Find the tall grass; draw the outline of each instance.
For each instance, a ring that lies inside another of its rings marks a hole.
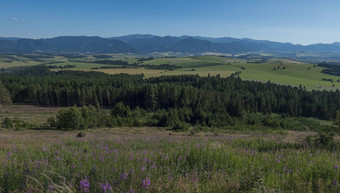
[[[340,177],[339,167],[340,159],[338,152],[307,148],[301,145],[286,143],[278,143],[273,139],[235,140],[229,137],[209,137],[147,136],[126,136],[100,137],[85,139],[73,139],[65,138],[33,143],[29,146],[18,148],[20,142],[13,142],[13,147],[9,149],[0,148],[0,192],[340,192],[340,187],[339,183]]]

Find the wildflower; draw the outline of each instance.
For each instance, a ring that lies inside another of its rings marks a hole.
[[[151,168],[156,168],[156,162],[153,162],[153,166],[152,164]]]
[[[85,192],[89,192],[90,184],[88,180],[86,179],[84,179],[80,181],[80,191]]]
[[[54,191],[55,189],[56,188],[52,185],[48,185],[48,190],[50,191]]]
[[[134,193],[134,190],[130,190],[126,193]]]
[[[145,172],[145,167],[143,165],[141,168],[142,173],[144,170]]]
[[[146,156],[143,160],[143,162],[147,162],[148,160]]]
[[[337,179],[336,179],[332,182],[333,186],[335,186],[337,185]]]
[[[121,179],[126,180],[127,180],[128,176],[128,174],[126,173],[122,173],[121,175]]]
[[[147,178],[143,180],[142,187],[144,188],[148,188],[150,186],[151,182],[149,178]]]
[[[106,183],[102,185],[101,186],[101,187],[104,193],[111,193],[112,189],[110,184]]]
[[[199,179],[198,181],[198,178],[192,178],[192,182],[194,183],[198,183]]]
[[[101,155],[99,159],[101,162],[104,162],[104,155]]]
[[[335,164],[334,169],[338,169],[339,167],[340,166],[336,165]]]

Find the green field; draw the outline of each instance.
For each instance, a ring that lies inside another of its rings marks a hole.
[[[116,69],[103,69],[93,70],[111,74],[128,73],[134,74],[138,73],[142,73],[147,77],[170,75],[180,75],[187,74],[205,76],[215,76],[219,74],[223,77],[227,77],[236,72],[242,72],[238,75],[244,80],[251,80],[265,82],[269,81],[273,83],[297,86],[304,86],[309,90],[335,90],[340,88],[340,82],[336,82],[340,77],[325,74],[320,72],[324,69],[313,64],[304,63],[286,59],[274,58],[267,59],[263,61],[259,60],[258,57],[244,59],[228,57],[206,56],[196,56],[176,58],[168,57],[156,58],[149,60],[138,62],[139,57],[131,55],[105,55],[104,59],[100,59],[100,57],[95,55],[78,55],[73,56],[53,55],[53,57],[45,57],[39,58],[38,54],[36,58],[32,58],[32,55],[0,55],[0,68],[6,68],[16,66],[25,66],[42,64],[62,66],[67,65],[76,65],[70,70],[81,70],[90,71],[94,68],[99,68],[104,66],[109,67],[113,65],[98,64],[93,62],[100,60],[121,60],[130,64],[138,63],[140,65],[160,65],[165,64],[183,67],[175,70],[160,70],[140,68]],[[334,81],[324,81],[321,79],[331,79]]]
[[[323,68],[317,67],[314,68],[314,65],[310,64],[302,63],[283,63],[286,69],[276,69],[274,72],[273,68],[278,66],[281,62],[277,61],[275,62],[260,64],[249,63],[244,65],[246,69],[240,75],[241,79],[250,80],[269,81],[280,84],[291,85],[300,86],[298,85],[306,86],[310,90],[324,90],[322,89],[331,90],[335,90],[340,88],[340,83],[335,81],[340,77],[325,74],[321,72]],[[322,80],[323,78],[328,79],[333,79],[334,83]]]
[[[320,72],[324,69],[320,67],[314,67],[314,64],[310,64],[292,61],[284,59],[273,59],[263,63],[247,63],[247,60],[208,56],[206,57],[198,57],[155,59],[151,61],[147,61],[148,64],[158,65],[167,62],[170,64],[175,64],[183,67],[183,69],[179,69],[171,72],[167,72],[162,75],[192,74],[206,75],[208,74],[212,75],[221,74],[221,76],[226,76],[234,72],[241,71],[240,77],[245,80],[251,80],[267,82],[268,81],[279,84],[298,86],[305,86],[309,90],[335,90],[340,88],[340,83],[336,82],[340,77],[325,74]],[[322,78],[329,79],[334,79],[333,84],[329,81],[323,81]],[[278,67],[282,63],[280,69],[272,70]],[[189,71],[193,69],[195,71]],[[281,68],[285,67],[285,69]]]

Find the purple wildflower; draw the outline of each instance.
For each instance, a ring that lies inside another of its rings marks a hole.
[[[111,185],[107,183],[103,184],[102,183],[101,187],[104,193],[111,193],[112,189]]]
[[[156,162],[153,162],[153,166],[152,164],[151,168],[156,168]]]
[[[85,192],[89,192],[90,184],[88,180],[86,179],[84,179],[80,181],[80,191]]]
[[[149,178],[147,178],[143,180],[142,187],[144,188],[148,188],[150,186],[151,182]]]
[[[101,162],[104,162],[104,155],[101,155],[99,159]]]
[[[56,188],[52,185],[48,185],[48,190],[50,191],[54,191],[55,189]]]
[[[134,193],[134,190],[130,190],[126,193]]]
[[[334,169],[338,169],[339,167],[340,166],[336,165],[335,164]]]
[[[142,173],[144,170],[145,172],[145,167],[143,165],[141,168]]]
[[[127,180],[128,176],[128,174],[124,172],[124,173],[121,174],[121,179],[126,180]]]
[[[332,182],[333,186],[335,186],[337,185],[337,179],[336,179]]]

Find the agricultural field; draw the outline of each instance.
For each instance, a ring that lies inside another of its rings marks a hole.
[[[27,66],[39,64],[39,62],[31,60],[31,59],[14,55],[0,55],[0,68],[5,68],[19,66]]]
[[[287,59],[271,58],[265,60],[261,60],[257,57],[243,58],[209,56],[198,56],[182,57],[178,58],[174,57],[167,57],[153,58],[143,61],[138,60],[139,56],[130,55],[108,54],[102,55],[51,55],[47,56],[33,55],[1,55],[0,60],[0,68],[5,68],[17,66],[28,66],[32,65],[45,64],[49,66],[59,66],[72,65],[72,68],[64,69],[50,69],[55,71],[64,70],[98,71],[110,74],[118,74],[122,73],[135,74],[144,74],[146,78],[150,77],[174,75],[185,75],[183,74],[206,76],[214,76],[219,75],[223,77],[227,77],[234,73],[239,72],[239,76],[244,80],[251,80],[265,82],[269,81],[278,84],[298,86],[305,86],[307,90],[335,90],[340,88],[340,84],[339,77],[322,73],[320,72],[325,69],[314,64],[310,64]],[[129,66],[125,68],[115,65],[110,65],[99,63],[104,60],[115,61],[122,61],[131,64],[137,64],[137,66]],[[153,69],[142,67],[146,65],[157,66],[166,64],[180,67],[177,69],[172,70],[162,69]],[[326,81],[322,79],[331,80],[333,81]]]
[[[174,64],[184,67],[180,69],[170,72],[163,73],[166,75],[193,74],[203,75],[203,76],[220,74],[223,78],[224,77],[236,72],[241,72],[239,75],[242,79],[266,82],[268,81],[279,84],[298,86],[303,85],[309,90],[335,90],[340,88],[340,82],[336,82],[340,77],[321,73],[324,68],[318,67],[313,64],[309,64],[285,59],[274,59],[261,63],[257,63],[249,62],[244,59],[225,59],[222,57],[214,57],[210,56],[208,57],[192,57],[183,59],[182,64],[180,61],[181,58],[176,58],[172,60],[167,59],[155,59],[152,61],[148,61],[147,63],[156,65],[166,62],[170,64]],[[332,79],[334,82],[324,81],[321,79]],[[277,69],[279,65],[280,69]]]
[[[294,62],[284,63],[281,66],[281,61],[275,61],[263,64],[251,63],[244,64],[245,69],[240,75],[241,79],[248,80],[269,81],[280,84],[289,85],[299,86],[300,85],[305,86],[309,90],[335,90],[340,88],[340,82],[336,82],[339,78],[339,77],[321,73],[323,68],[315,66],[315,68],[313,64],[299,63],[292,63]],[[324,81],[321,79],[333,79],[333,82],[328,81]],[[279,65],[280,69],[277,69]],[[277,68],[274,70],[272,69]]]

